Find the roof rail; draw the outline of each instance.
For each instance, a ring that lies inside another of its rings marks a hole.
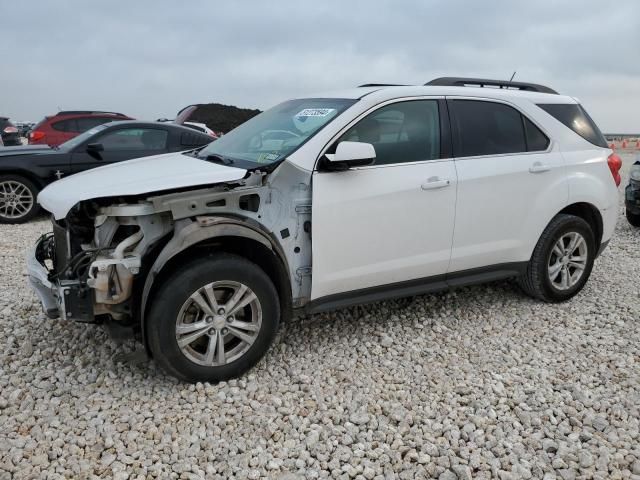
[[[518,82],[498,80],[460,77],[441,77],[424,84],[428,86],[455,86],[462,87],[466,86],[491,87],[497,87],[501,89],[511,89],[552,94],[558,94],[558,92],[546,86],[532,83]]]
[[[116,112],[101,111],[91,110],[72,110],[68,111],[60,111],[56,113],[59,115],[82,114],[109,114],[114,115],[125,116],[124,114]]]
[[[367,87],[376,87],[395,86],[408,86],[405,84],[397,84],[377,83],[369,83],[367,84],[363,84],[358,86],[358,88]]]

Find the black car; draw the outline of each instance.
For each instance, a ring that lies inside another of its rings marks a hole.
[[[2,144],[5,146],[17,146],[22,144],[21,141],[19,132],[17,128],[11,123],[7,117],[0,116],[0,136],[2,140]]]
[[[630,180],[625,190],[625,207],[627,220],[633,227],[640,227],[640,155],[630,169]]]
[[[86,170],[125,160],[164,153],[184,151],[204,146],[212,141],[211,137],[188,128],[170,123],[134,121],[117,121],[97,126],[66,142],[55,148],[37,145],[0,149],[0,223],[24,223],[37,214],[38,208],[36,201],[37,195],[45,186],[62,177]]]

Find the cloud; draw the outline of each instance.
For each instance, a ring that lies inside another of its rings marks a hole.
[[[518,80],[547,84],[560,91],[580,98],[604,131],[640,131],[640,65],[636,50],[640,42],[640,2],[633,0],[606,3],[595,0],[560,2],[548,0],[525,2],[501,0],[481,2],[405,0],[350,1],[328,0],[313,2],[304,0],[211,2],[206,0],[181,2],[143,0],[98,2],[33,0],[26,11],[0,17],[2,72],[0,79],[0,112],[19,120],[36,120],[61,108],[91,108],[121,111],[139,118],[171,117],[186,104],[212,101],[264,109],[284,99],[371,82],[422,83],[441,75],[459,75],[507,78],[516,70]]]

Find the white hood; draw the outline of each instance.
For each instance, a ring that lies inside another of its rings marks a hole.
[[[134,195],[173,189],[238,180],[245,176],[247,170],[220,165],[179,153],[169,153],[112,164],[78,173],[54,182],[38,194],[38,201],[42,207],[53,214],[56,219],[64,218],[72,207],[82,201],[95,198]]]

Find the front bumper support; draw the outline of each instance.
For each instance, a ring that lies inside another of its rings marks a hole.
[[[28,280],[32,288],[39,298],[45,313],[48,317],[53,319],[60,317],[60,303],[58,299],[57,290],[48,279],[48,270],[40,263],[36,257],[36,251],[39,245],[39,243],[28,251],[26,260],[28,273]]]

